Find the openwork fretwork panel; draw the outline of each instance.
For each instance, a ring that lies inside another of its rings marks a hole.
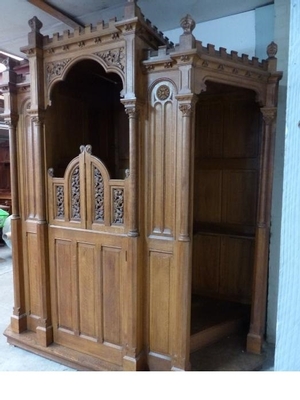
[[[87,146],[80,146],[81,153],[70,162],[66,170],[63,178],[58,178],[54,177],[53,169],[49,169],[49,202],[50,222],[55,225],[66,226],[71,226],[80,228],[100,230],[106,230],[110,227],[119,227],[124,225],[125,221],[125,189],[123,180],[111,180],[108,171],[102,162],[97,158],[91,154],[91,146]]]

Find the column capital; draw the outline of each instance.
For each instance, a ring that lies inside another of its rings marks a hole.
[[[188,117],[192,115],[194,111],[196,102],[197,102],[198,98],[194,93],[188,93],[186,94],[180,94],[175,96],[177,100],[179,103],[179,109],[182,113],[184,117]]]
[[[129,118],[138,118],[140,111],[142,108],[142,103],[139,101],[135,99],[122,99],[121,101],[125,108],[125,111]]]
[[[277,115],[277,108],[275,107],[262,107],[261,110],[261,112],[263,116],[263,118],[266,124],[269,125],[273,123]]]
[[[16,114],[12,114],[8,115],[4,115],[4,121],[8,128],[16,128],[18,121],[18,115]]]

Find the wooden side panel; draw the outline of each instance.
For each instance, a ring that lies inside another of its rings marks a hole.
[[[253,102],[246,99],[232,99],[226,105],[226,125],[224,128],[224,147],[223,151],[224,157],[232,158],[236,157],[241,158],[254,158],[258,156],[259,142],[259,137],[257,133],[259,130],[259,114],[255,112],[256,106]]]
[[[171,255],[153,251],[151,251],[149,264],[150,268],[150,275],[149,279],[150,285],[149,301],[150,305],[150,320],[149,324],[150,338],[150,351],[166,354],[169,354],[170,340],[170,283]]]
[[[98,331],[99,323],[98,316],[99,314],[97,309],[100,305],[98,296],[99,290],[99,283],[97,271],[95,245],[84,243],[78,243],[77,248],[78,270],[78,288],[79,326],[79,333],[82,335],[98,338]]]
[[[244,225],[254,225],[255,223],[257,204],[257,171],[241,170],[237,171],[232,170],[223,172],[223,188],[222,211],[222,220],[224,223]]]
[[[193,259],[194,259],[192,275],[192,287],[193,293],[213,294],[219,292],[220,270],[219,272],[220,255],[221,241],[220,237],[211,235],[201,235],[199,234],[194,237],[193,252]]]
[[[41,304],[39,296],[40,291],[39,288],[41,284],[41,278],[39,273],[37,253],[37,235],[33,233],[27,233],[27,247],[28,267],[29,289],[29,306],[30,314],[33,315],[40,316],[42,312],[41,308]]]
[[[254,93],[225,85],[208,83],[208,90],[200,96],[197,104],[195,146],[194,197],[194,227],[193,262],[193,292],[242,301],[251,301],[250,291],[254,256],[254,236],[257,212],[259,169],[260,119],[260,111],[255,99]]]
[[[121,250],[113,247],[103,247],[101,259],[102,259],[103,281],[103,333],[104,341],[116,344],[121,344]]]
[[[221,256],[220,271],[220,294],[233,299],[239,299],[240,301],[249,302],[251,299],[252,281],[254,256],[254,239],[245,239],[229,237],[223,237],[222,240]]]
[[[73,331],[75,327],[74,314],[74,300],[73,302],[74,294],[73,284],[72,267],[72,245],[71,241],[65,240],[55,240],[55,251],[56,273],[56,287],[57,321],[58,327]]]
[[[205,135],[196,135],[195,150],[195,158],[201,157],[203,158],[210,157],[217,158],[222,156],[223,152],[223,126],[224,124],[223,107],[222,101],[213,100],[209,103],[203,103],[197,109],[196,123],[198,132],[205,132]],[[211,118],[213,114],[213,125],[211,122]]]
[[[221,222],[222,204],[222,200],[221,196],[222,190],[222,175],[221,171],[217,170],[201,170],[197,169],[195,172],[195,176],[194,201],[194,218],[198,221]]]

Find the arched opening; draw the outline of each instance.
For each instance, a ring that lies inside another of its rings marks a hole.
[[[120,101],[120,94],[123,87],[121,77],[115,73],[106,73],[100,64],[93,60],[87,59],[75,64],[68,73],[65,80],[58,82],[54,87],[51,94],[51,106],[47,109],[45,122],[46,130],[46,136],[47,168],[53,167],[56,176],[62,176],[68,163],[78,154],[80,146],[88,144],[92,145],[92,153],[104,163],[109,171],[111,178],[123,179],[129,162],[129,133],[128,118]]]
[[[193,354],[208,345],[230,335],[238,333],[242,336],[243,349],[246,349],[246,336],[249,331],[254,261],[255,237],[259,188],[261,133],[261,114],[255,91],[218,83],[207,82],[207,91],[199,95],[196,108],[194,183],[194,198],[192,282],[192,299],[191,350]],[[209,369],[210,357],[198,357],[192,355],[192,361],[207,363],[197,368]]]

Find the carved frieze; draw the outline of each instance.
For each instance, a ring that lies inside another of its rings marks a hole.
[[[125,67],[125,62],[124,47],[95,53],[94,54],[99,57],[105,62],[108,67],[111,66],[117,67],[118,68],[122,70],[120,71],[124,71]]]
[[[46,65],[46,72],[47,82],[49,83],[54,79],[62,75],[63,72],[68,63],[72,60],[70,58],[68,59],[62,60],[55,62],[51,62],[47,64]]]

